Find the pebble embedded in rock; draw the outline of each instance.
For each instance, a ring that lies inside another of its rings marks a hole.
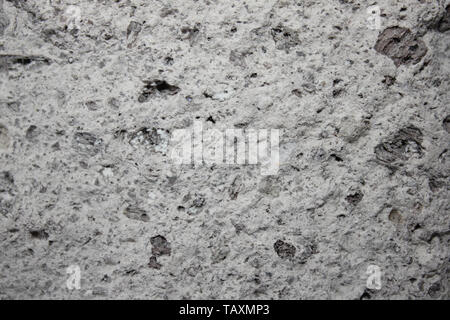
[[[162,265],[161,264],[157,262],[157,257],[155,256],[151,256],[149,259],[149,261],[148,266],[153,269],[161,269]]]
[[[166,238],[160,235],[158,235],[153,237],[149,240],[152,246],[152,253],[154,256],[169,255],[171,254],[171,248],[170,244],[166,239]]]
[[[397,67],[403,64],[417,64],[423,57],[427,53],[428,49],[423,41],[413,34],[410,29],[395,26],[386,28],[383,32],[381,32],[375,45],[375,50],[380,53],[385,55],[392,59]]]
[[[274,244],[274,249],[278,256],[283,259],[293,258],[294,257],[296,252],[296,248],[292,245],[289,243],[285,242],[281,240],[277,240]]]
[[[150,219],[146,211],[136,206],[130,205],[124,210],[124,214],[127,218],[144,222],[148,222]]]

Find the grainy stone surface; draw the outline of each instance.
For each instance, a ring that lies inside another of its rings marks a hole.
[[[414,36],[409,29],[398,27],[388,27],[379,36],[378,40],[375,46],[375,50],[391,58],[396,66],[403,64],[407,64],[411,63],[416,64],[420,61],[427,52],[427,48],[423,41]]]
[[[449,104],[450,41],[448,1],[378,0],[381,17],[379,30],[367,27],[367,2],[356,0],[151,1],[147,0],[88,1],[44,0],[0,0],[0,299],[32,298],[106,299],[129,298],[160,299],[449,299]],[[174,165],[169,156],[171,134],[177,129],[190,128],[195,121],[202,121],[204,128],[281,129],[279,174],[265,177],[255,165],[205,166]],[[378,265],[382,273],[380,290],[366,289],[368,265]],[[66,286],[68,266],[80,266],[81,288],[71,290]]]

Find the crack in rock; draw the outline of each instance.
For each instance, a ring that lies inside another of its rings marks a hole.
[[[46,57],[38,55],[27,55],[5,54],[0,54],[0,71],[5,71],[14,69],[14,66],[19,65],[25,66],[33,63],[33,62],[39,65],[43,64],[48,65],[52,62],[50,59]]]
[[[437,30],[440,32],[445,32],[449,30],[450,30],[450,6],[449,4],[446,8],[444,13],[442,17],[439,21],[437,25]]]

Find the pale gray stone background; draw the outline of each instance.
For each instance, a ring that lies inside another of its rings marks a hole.
[[[67,1],[63,0],[0,0],[0,298],[127,299],[447,299],[449,286],[449,139],[450,135],[449,84],[449,0],[368,1],[348,0],[149,1],[145,0]],[[173,166],[168,155],[170,134],[176,129],[189,128],[195,120],[202,120],[205,128],[280,129],[280,170],[277,176],[262,176],[257,166]],[[366,289],[368,265],[378,265],[383,273],[381,290]],[[68,290],[66,269],[73,264],[81,268],[81,289]],[[380,6],[381,30],[369,29],[366,9],[372,5]],[[64,15],[70,4],[80,8],[79,22]]]

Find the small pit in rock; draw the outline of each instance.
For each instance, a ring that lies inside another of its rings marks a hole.
[[[155,93],[159,93],[165,95],[173,95],[177,94],[180,90],[180,88],[176,86],[172,85],[171,85],[164,80],[147,80],[149,81],[145,81],[145,85],[143,90],[141,94],[137,100],[141,103],[148,101],[151,96],[157,94]]]
[[[389,220],[395,224],[397,224],[401,223],[402,219],[402,217],[398,209],[393,208],[390,212],[389,215]]]
[[[161,264],[157,262],[157,257],[155,256],[151,256],[149,259],[148,267],[153,269],[157,269],[157,270],[161,268],[162,266]]]
[[[348,203],[355,206],[361,201],[364,195],[359,191],[356,192],[352,194],[350,194],[345,198]]]
[[[165,237],[161,236],[162,235],[158,235],[153,237],[149,240],[152,246],[152,253],[154,256],[169,255],[171,254],[171,248],[170,244]]]

